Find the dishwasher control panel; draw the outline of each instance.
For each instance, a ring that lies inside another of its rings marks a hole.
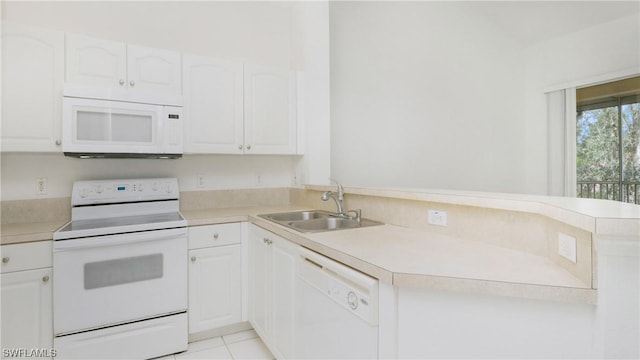
[[[369,295],[354,288],[346,285],[340,281],[334,278],[328,278],[328,295],[342,306],[354,312],[363,319],[368,319],[372,317],[370,304]]]

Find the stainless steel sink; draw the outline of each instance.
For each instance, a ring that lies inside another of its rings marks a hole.
[[[348,229],[380,225],[384,223],[367,219],[360,219],[339,217],[332,213],[318,210],[313,211],[305,211],[259,215],[260,217],[301,232],[319,232]]]
[[[327,218],[331,215],[331,213],[322,211],[297,211],[299,212],[278,213],[263,215],[258,216],[277,222],[281,222],[296,221]]]

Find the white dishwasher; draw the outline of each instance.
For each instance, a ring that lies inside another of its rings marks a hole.
[[[378,280],[307,249],[302,248],[300,253],[296,283],[296,306],[294,330],[295,337],[294,358],[350,359],[359,358],[373,359],[378,358]]]

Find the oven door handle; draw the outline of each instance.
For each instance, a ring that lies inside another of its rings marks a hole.
[[[175,239],[183,237],[186,239],[187,233],[186,228],[177,228],[173,229],[166,229],[154,231],[149,231],[103,236],[75,239],[54,241],[53,247],[53,251],[62,251],[111,246],[146,242],[151,241],[158,241],[171,239]]]

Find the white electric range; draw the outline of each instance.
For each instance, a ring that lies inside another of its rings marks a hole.
[[[72,199],[72,220],[54,233],[53,258],[54,302],[54,344],[60,358],[112,358],[145,359],[187,350],[188,329],[187,318],[187,223],[179,211],[179,191],[177,179],[173,178],[86,181],[76,181],[73,186]]]

